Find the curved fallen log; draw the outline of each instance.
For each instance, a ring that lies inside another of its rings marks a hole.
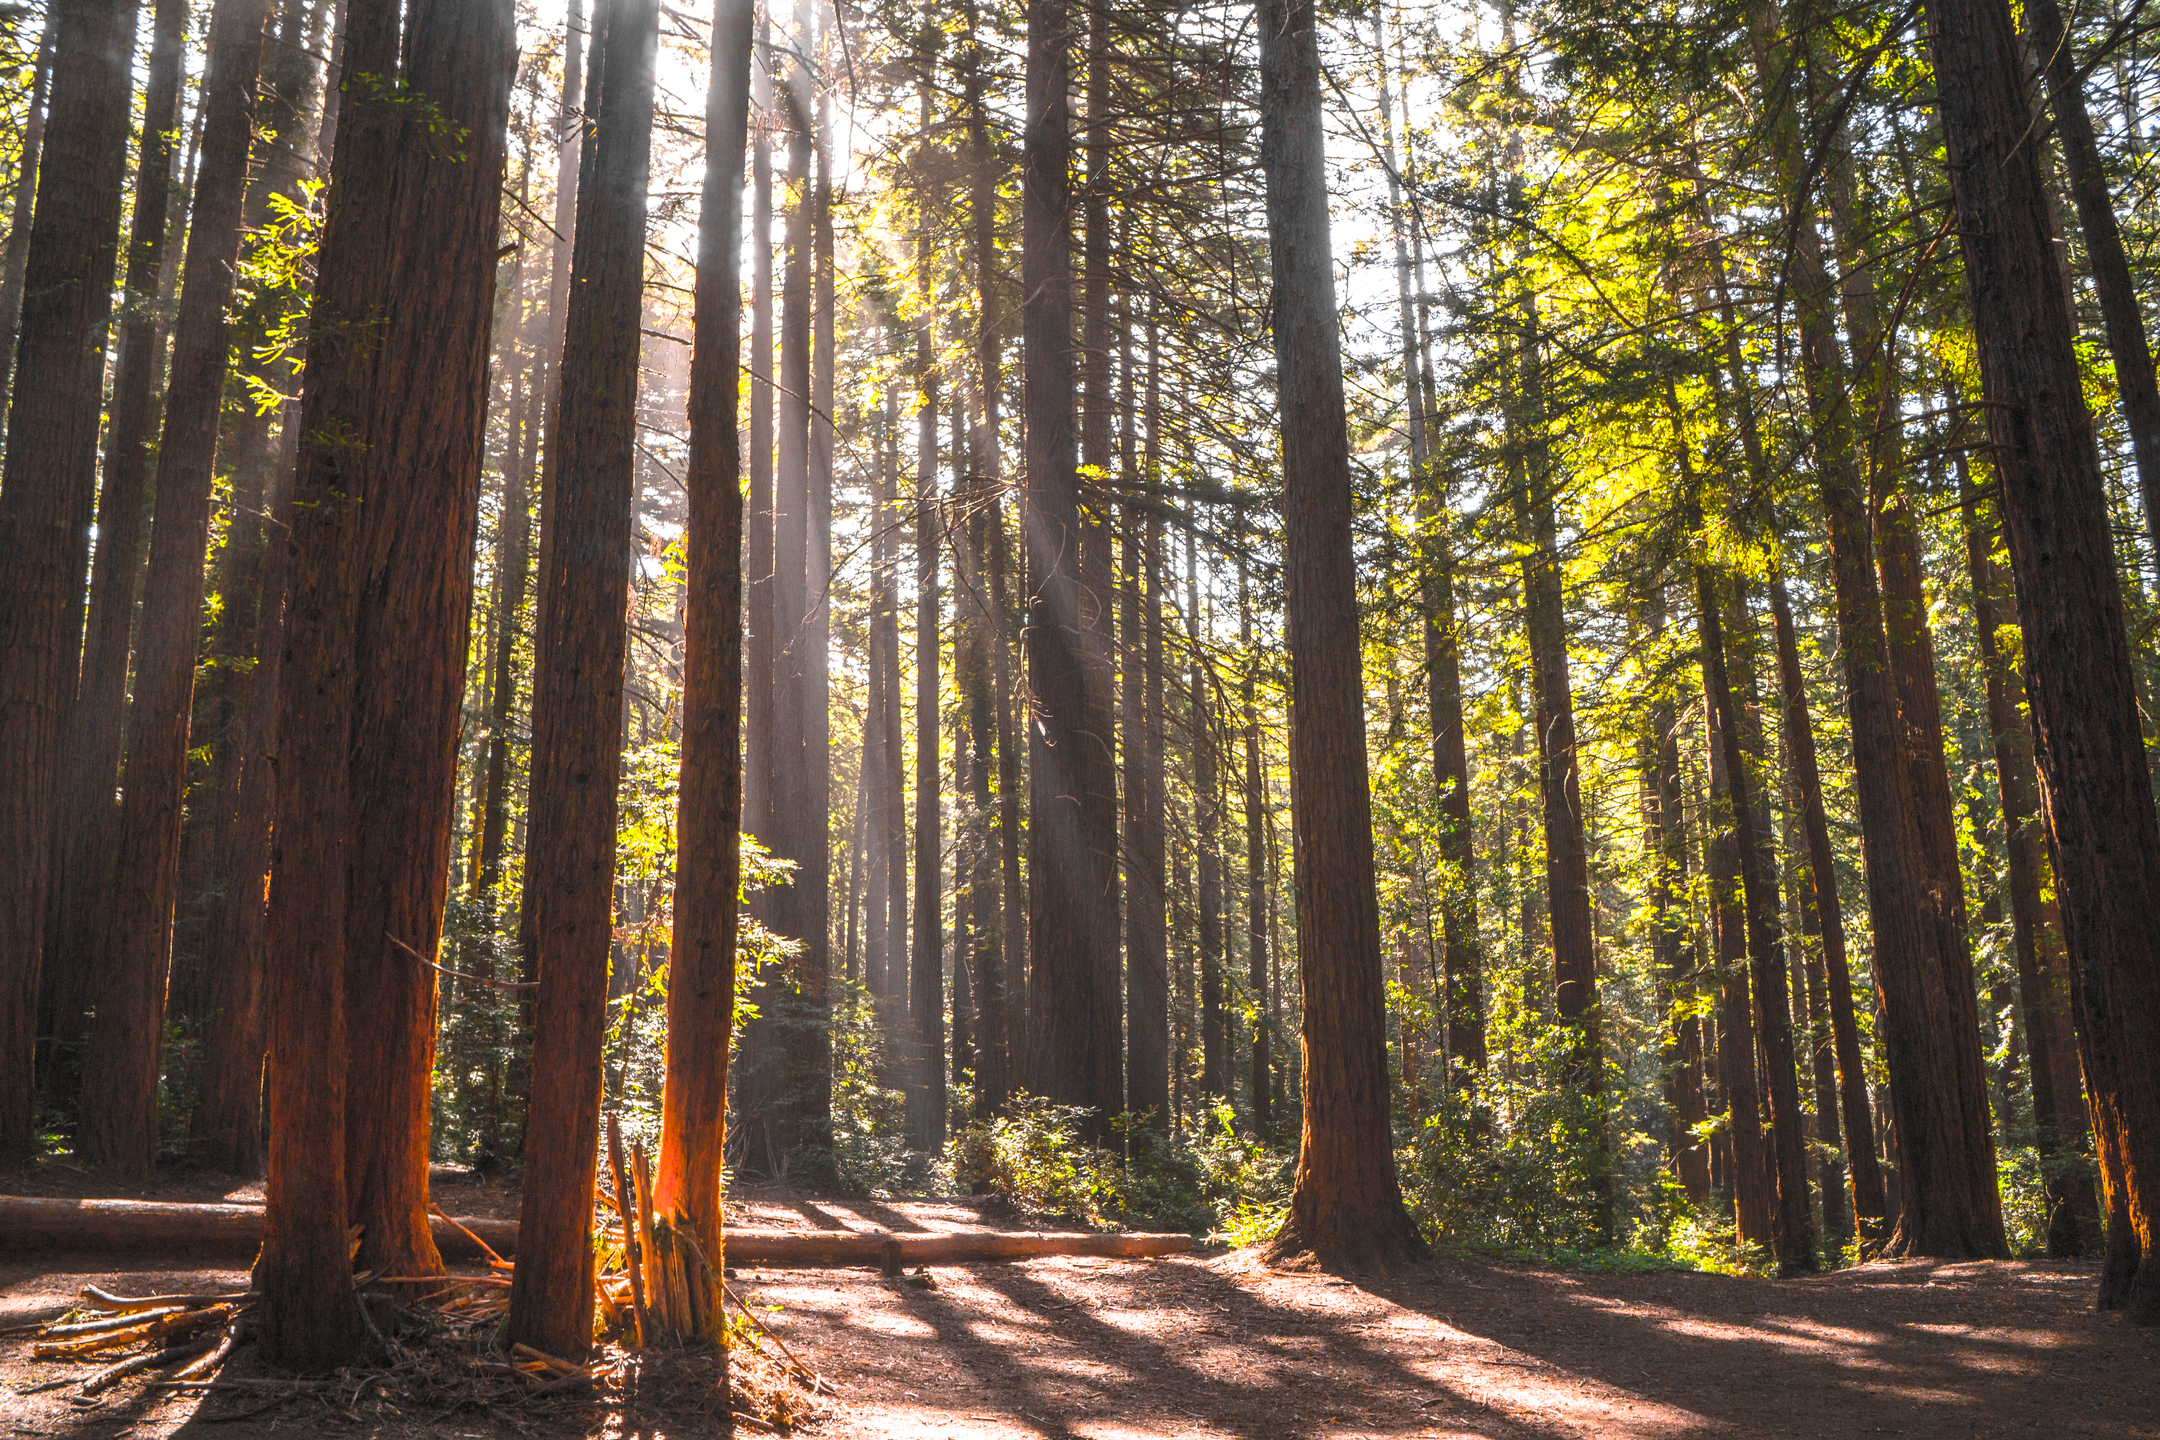
[[[809,1268],[881,1265],[893,1258],[901,1265],[949,1264],[1058,1255],[1134,1258],[1178,1253],[1192,1246],[1185,1234],[985,1231],[916,1233],[880,1231],[731,1229],[726,1232],[727,1264]],[[246,1258],[261,1245],[266,1215],[261,1205],[0,1197],[0,1251],[185,1252],[196,1255]],[[446,1261],[486,1260],[475,1240],[506,1256],[517,1249],[517,1221],[437,1216],[431,1219],[435,1239]]]

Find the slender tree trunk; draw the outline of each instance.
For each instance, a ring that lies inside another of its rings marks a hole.
[[[265,1243],[253,1276],[262,1298],[260,1345],[267,1361],[292,1368],[328,1368],[352,1362],[364,1352],[364,1324],[353,1292],[346,1212],[346,856],[355,678],[351,642],[359,599],[359,550],[354,535],[366,497],[364,462],[336,437],[365,432],[373,398],[377,347],[391,284],[399,134],[393,124],[346,125],[334,153],[328,209],[318,260],[291,527],[286,536],[291,585],[280,685],[270,920],[266,954],[270,1122]],[[388,0],[353,0],[345,7],[341,38],[345,72],[356,88],[397,71],[399,7]]]
[[[39,382],[11,399],[0,499],[0,1157],[28,1158],[35,1144],[32,1091],[40,964],[45,930],[61,726],[75,687],[108,326],[129,129],[131,74],[137,7],[131,0],[71,0],[53,13],[52,102],[41,165],[35,218],[27,231],[15,362]]]
[[[596,38],[594,68],[601,80],[591,184],[580,195],[573,292],[566,328],[561,457],[550,531],[581,541],[552,546],[542,583],[546,596],[535,681],[531,819],[527,866],[539,989],[519,1252],[505,1336],[557,1355],[583,1355],[592,1343],[591,1199],[595,1173],[620,751],[624,629],[630,562],[637,373],[657,23],[655,0],[614,0]]]
[[[1569,1082],[1594,1109],[1602,1105],[1603,1069],[1587,847],[1559,557],[1551,454],[1547,426],[1536,297],[1522,296],[1523,344],[1518,359],[1517,443],[1524,453],[1523,482],[1517,489],[1517,519],[1524,552],[1525,621],[1529,642],[1546,858],[1545,867],[1557,1010],[1562,1022],[1575,1032]],[[1599,1232],[1608,1233],[1612,1224],[1609,1163],[1601,1134],[1589,1162]]]
[[[803,647],[803,710],[808,768],[801,886],[806,947],[806,1023],[797,1033],[796,1067],[799,1074],[802,1146],[811,1153],[829,1153],[832,1141],[830,846],[831,770],[829,687],[832,572],[831,528],[834,460],[834,316],[835,286],[832,216],[833,167],[830,86],[818,93],[811,217],[812,311],[806,571],[808,632]]]
[[[1201,1094],[1212,1099],[1226,1098],[1230,1088],[1224,989],[1224,934],[1220,847],[1221,812],[1215,729],[1207,700],[1206,675],[1202,653],[1202,623],[1197,584],[1188,593],[1188,632],[1193,650],[1188,685],[1188,726],[1193,774],[1197,884],[1200,1028],[1202,1049]]]
[[[1126,622],[1128,712],[1138,711],[1138,733],[1126,736],[1128,761],[1127,804],[1131,820],[1127,954],[1128,1111],[1146,1115],[1158,1133],[1167,1134],[1171,1124],[1168,919],[1165,880],[1163,545],[1160,438],[1159,333],[1152,313],[1148,322],[1143,485],[1149,502],[1144,529],[1128,514],[1128,543],[1139,540],[1138,552],[1127,557],[1138,616]]]
[[[82,663],[68,711],[59,807],[55,815],[51,909],[44,956],[45,1030],[55,1050],[81,1040],[90,1007],[97,1003],[95,934],[119,836],[115,793],[120,765],[130,637],[141,570],[164,338],[155,303],[164,272],[187,9],[179,0],[164,0],[156,7],[130,229],[120,342],[114,371]]]
[[[937,376],[932,346],[927,270],[920,270],[925,316],[916,336],[920,398],[915,503],[916,590],[914,724],[916,784],[913,845],[915,886],[908,996],[910,1064],[907,1109],[908,1133],[912,1148],[934,1154],[943,1143],[945,1108],[942,884],[943,880],[942,790],[940,756],[940,644],[942,604],[939,577],[942,518],[937,476]],[[918,242],[918,266],[928,264],[927,235]]]
[[[1268,893],[1264,881],[1264,835],[1268,822],[1262,782],[1259,721],[1254,673],[1258,662],[1253,640],[1248,576],[1242,559],[1239,566],[1241,647],[1244,673],[1242,678],[1248,944],[1248,986],[1256,1016],[1251,1055],[1250,1107],[1254,1132],[1266,1139],[1273,1131],[1268,1080],[1272,1065],[1271,1059],[1268,918]]]
[[[1726,745],[1725,728],[1729,711],[1716,705],[1706,646],[1704,693],[1711,786],[1711,829],[1707,850],[1719,991],[1719,1093],[1727,1111],[1728,1180],[1741,1242],[1768,1246],[1774,1242],[1775,1175],[1763,1135],[1755,1028],[1751,1003],[1742,851],[1747,833],[1747,812],[1734,803],[1732,754],[1739,747]]]
[[[1693,936],[1689,932],[1684,897],[1688,888],[1686,839],[1676,709],[1670,694],[1660,693],[1652,706],[1644,759],[1645,848],[1652,856],[1653,952],[1656,960],[1659,1003],[1666,1019],[1661,1027],[1660,1064],[1668,1113],[1668,1160],[1692,1204],[1707,1204],[1710,1190],[1707,1147],[1697,1132],[1705,1118],[1698,1020],[1692,1012],[1681,1016],[1681,1006],[1691,1003],[1696,985]],[[1653,600],[1653,635],[1664,629],[1663,598]]]
[[[752,0],[726,0],[715,13],[706,122],[707,144],[694,309],[690,415],[692,452],[686,474],[688,574],[685,604],[682,769],[678,792],[677,861],[668,993],[668,1035],[660,1155],[654,1202],[660,1212],[684,1217],[708,1265],[695,1269],[703,1287],[692,1310],[705,1320],[703,1338],[716,1340],[724,1333],[722,1190],[740,879],[743,505],[738,430],[743,166],[749,107]]]
[[[157,1145],[157,1086],[164,1001],[179,877],[181,827],[219,412],[228,371],[229,302],[232,295],[266,13],[265,0],[223,0],[213,14],[205,79],[203,159],[194,202],[156,482],[157,512],[144,588],[143,619],[136,646],[115,885],[104,917],[97,1010],[86,1056],[77,1154],[118,1177],[144,1179],[154,1164]]]
[[[1796,631],[1782,574],[1772,574],[1769,591],[1778,654],[1787,768],[1801,809],[1807,840],[1808,879],[1803,888],[1802,915],[1812,915],[1820,936],[1830,1034],[1836,1062],[1840,1105],[1854,1208],[1862,1238],[1878,1242],[1887,1234],[1884,1190],[1854,1008],[1839,895]]]
[[[2048,1250],[2052,1258],[2074,1258],[2095,1252],[2102,1240],[2098,1201],[2090,1168],[2089,1129],[2072,1019],[2072,979],[2064,949],[2055,886],[2040,831],[2040,800],[2034,767],[2033,736],[2017,697],[2028,692],[2024,665],[2003,651],[1998,635],[2015,602],[1993,554],[1995,506],[1982,510],[1982,497],[1961,457],[1958,469],[1976,633],[1983,666],[2004,833],[2014,952],[2029,1064],[2036,1148],[2045,1174],[2049,1201]]]
[[[761,12],[752,73],[753,126],[750,247],[752,318],[750,353],[749,490],[746,520],[746,645],[749,653],[745,689],[746,754],[743,827],[771,849],[773,808],[768,797],[774,778],[778,648],[775,597],[773,361],[774,357],[771,138],[774,117],[769,9]]]
[[[1291,678],[1291,774],[1300,975],[1304,994],[1303,1129],[1290,1210],[1268,1253],[1277,1258],[1309,1252],[1327,1266],[1383,1264],[1421,1257],[1426,1248],[1402,1202],[1394,1161],[1385,1042],[1385,1008],[1361,683],[1348,443],[1332,268],[1316,13],[1300,0],[1261,0],[1255,15],[1260,39],[1262,147],[1274,281],[1271,314],[1283,448],[1285,614]]]

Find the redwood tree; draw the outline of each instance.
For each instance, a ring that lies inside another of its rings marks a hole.
[[[724,0],[715,13],[706,121],[706,158],[693,319],[689,465],[682,764],[678,792],[677,862],[669,972],[667,1061],[655,1206],[663,1213],[684,1215],[713,1270],[703,1310],[717,1339],[724,1315],[716,1277],[724,1262],[721,1205],[729,1047],[732,1031],[740,874],[743,506],[738,426],[741,236],[751,57],[751,0]]]
[[[1331,255],[1319,53],[1311,0],[1259,0],[1261,148],[1274,279],[1271,320],[1282,428],[1285,610],[1292,696],[1290,749],[1299,967],[1304,996],[1303,1131],[1289,1214],[1267,1250],[1277,1260],[1309,1252],[1325,1267],[1383,1264],[1423,1257],[1426,1248],[1403,1203],[1394,1161],[1370,795],[1367,776],[1348,439]]]
[[[2019,40],[2004,0],[1932,0],[1928,7],[1941,117],[2014,578],[2049,836],[2078,1013],[2079,1036],[2111,1218],[2099,1299],[2144,1323],[2160,1322],[2160,937],[2151,920],[2160,907],[2160,824],[2154,812],[2107,499],[2093,425],[2083,399],[2075,330],[2049,224],[2045,174],[2029,136],[2031,113]]]
[[[590,1242],[612,903],[634,469],[635,417],[657,27],[656,0],[611,0],[598,24],[593,64],[600,91],[590,188],[581,194],[562,380],[561,453],[547,524],[558,541],[548,547],[535,693],[527,889],[535,967],[540,976],[517,1267],[504,1335],[558,1355],[583,1355],[592,1344],[593,1258]]]

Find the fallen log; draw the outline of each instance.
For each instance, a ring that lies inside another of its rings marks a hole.
[[[1185,1234],[978,1231],[921,1233],[876,1231],[736,1229],[726,1231],[727,1264],[809,1268],[880,1265],[894,1245],[901,1265],[947,1264],[1060,1255],[1136,1258],[1178,1253],[1191,1247]],[[0,1197],[0,1251],[184,1252],[192,1255],[246,1258],[260,1247],[266,1216],[261,1205]],[[517,1221],[436,1216],[431,1219],[435,1240],[446,1261],[485,1261],[482,1246],[507,1256],[517,1249]]]

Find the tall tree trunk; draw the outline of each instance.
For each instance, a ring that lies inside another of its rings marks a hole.
[[[357,530],[366,496],[365,462],[338,438],[367,431],[382,317],[391,290],[399,127],[347,124],[336,147],[310,321],[309,380],[302,399],[291,530],[286,533],[291,586],[280,684],[270,919],[266,953],[270,1119],[265,1243],[253,1276],[262,1297],[261,1348],[267,1361],[290,1368],[329,1368],[358,1359],[366,1340],[353,1286],[346,1214],[346,856],[355,678],[351,641],[359,598]],[[359,95],[398,66],[399,7],[390,0],[349,0],[340,33],[345,77]]]
[[[1653,952],[1656,961],[1659,1004],[1665,1018],[1661,1027],[1660,1064],[1668,1113],[1667,1158],[1692,1203],[1703,1206],[1709,1199],[1708,1151],[1697,1129],[1706,1117],[1702,1083],[1699,1021],[1691,1009],[1683,1016],[1682,1007],[1691,1003],[1696,985],[1693,936],[1689,933],[1684,896],[1688,888],[1686,827],[1683,811],[1677,712],[1671,694],[1660,692],[1652,706],[1644,762],[1645,847],[1652,856]],[[1653,600],[1653,634],[1664,628],[1663,598]]]
[[[1593,1109],[1602,1106],[1603,1068],[1586,837],[1559,557],[1550,443],[1548,438],[1536,296],[1526,293],[1521,298],[1523,337],[1518,357],[1518,394],[1511,428],[1525,459],[1516,504],[1524,570],[1525,620],[1529,644],[1546,856],[1545,869],[1557,1012],[1574,1033],[1569,1082]],[[1610,1231],[1611,1179],[1603,1134],[1598,1135],[1588,1162],[1599,1233]]]
[[[1143,483],[1148,502],[1144,531],[1128,510],[1128,547],[1137,538],[1138,550],[1127,561],[1137,615],[1125,624],[1127,671],[1125,679],[1128,714],[1138,711],[1138,733],[1126,736],[1129,769],[1126,794],[1129,822],[1127,977],[1128,1111],[1146,1116],[1158,1133],[1168,1134],[1173,1113],[1170,1087],[1169,956],[1165,872],[1163,558],[1160,439],[1159,333],[1152,312],[1148,323]]]
[[[2079,1023],[2079,1038],[2110,1208],[2109,1253],[2103,1266],[2101,1300],[2143,1322],[2160,1321],[2160,948],[2150,918],[2160,898],[2160,825],[2154,814],[2104,487],[2092,424],[2083,404],[2073,326],[2050,242],[2043,175],[2031,145],[2021,58],[2008,7],[1997,0],[1932,0],[1928,7],[1943,126],[1993,446],[2012,561],[2048,829]]]
[[[561,461],[549,529],[580,541],[552,546],[542,583],[547,596],[535,675],[531,818],[527,868],[539,989],[519,1252],[505,1335],[557,1355],[583,1355],[592,1343],[591,1199],[595,1172],[621,734],[621,700],[634,480],[635,410],[657,24],[655,0],[613,0],[597,30],[594,60],[600,92],[590,187],[581,187],[572,297],[566,328]]]
[[[940,646],[942,602],[939,579],[942,508],[937,486],[938,395],[927,270],[920,271],[925,316],[917,332],[917,361],[920,398],[915,499],[916,594],[914,691],[915,791],[914,837],[914,908],[908,990],[910,1064],[907,1101],[908,1137],[912,1148],[934,1154],[943,1143],[945,1108],[942,884],[943,880],[942,789],[940,755]],[[928,265],[927,235],[918,240],[918,266]]]
[[[1203,654],[1203,632],[1197,585],[1189,571],[1187,627],[1192,651],[1188,681],[1188,728],[1192,765],[1197,884],[1200,1028],[1202,1049],[1201,1094],[1219,1100],[1229,1095],[1228,1038],[1224,988],[1224,931],[1221,868],[1221,785],[1218,773],[1215,726],[1207,700],[1207,680]]]
[[[729,1053],[732,1033],[740,877],[743,504],[738,429],[743,170],[749,107],[752,0],[728,0],[715,11],[706,121],[707,145],[693,320],[689,463],[682,748],[661,1145],[654,1203],[663,1213],[684,1216],[709,1266],[696,1270],[703,1286],[693,1310],[705,1319],[705,1338],[718,1339],[726,1326],[718,1269],[724,1265],[721,1203]]]
[[[775,597],[773,364],[774,360],[771,135],[774,119],[772,71],[776,61],[771,47],[769,9],[761,10],[752,73],[753,124],[750,247],[752,328],[750,350],[749,492],[746,519],[746,646],[749,653],[745,689],[746,758],[743,827],[771,849],[773,808],[767,795],[774,781],[778,641]]]
[[[2017,697],[2028,693],[2024,665],[2004,651],[1998,636],[2015,602],[1993,554],[1996,507],[1984,503],[1961,456],[1958,469],[1976,635],[1983,664],[2003,828],[2016,969],[2030,1071],[2035,1139],[2049,1197],[2048,1251],[2052,1258],[2074,1258],[2095,1252],[2102,1240],[2098,1201],[2090,1168],[2089,1129],[2072,1018],[2072,979],[2064,949],[2054,880],[2042,844],[2032,733]]]
[[[436,974],[413,958],[438,953],[456,813],[457,757],[466,664],[471,648],[472,567],[481,485],[509,94],[516,66],[515,14],[509,0],[423,0],[408,10],[401,84],[467,137],[455,153],[428,143],[421,121],[409,121],[400,161],[393,302],[376,361],[377,392],[367,460],[368,490],[356,536],[356,612],[346,927],[347,994],[369,998],[347,1016],[347,1041],[368,1063],[350,1070],[346,1092],[348,1220],[363,1228],[359,1263],[381,1274],[424,1275],[441,1268],[428,1219],[429,1120],[437,1015]]]
[[[220,404],[228,372],[229,304],[233,289],[266,16],[266,0],[221,0],[211,22],[205,79],[203,160],[195,193],[156,481],[157,504],[135,660],[115,883],[101,933],[97,1015],[86,1054],[77,1154],[118,1177],[144,1179],[154,1165],[157,1146],[157,1086],[166,982],[179,877],[181,827]]]
[[[1244,674],[1242,678],[1247,921],[1248,925],[1248,987],[1256,1017],[1251,1052],[1250,1109],[1254,1132],[1266,1139],[1273,1131],[1268,1082],[1272,1067],[1271,1059],[1268,918],[1268,891],[1264,881],[1264,834],[1268,824],[1260,758],[1260,728],[1256,697],[1255,672],[1258,662],[1253,640],[1247,567],[1241,558],[1239,569],[1240,635]]]
[[[1802,915],[1811,914],[1820,936],[1830,1034],[1836,1061],[1840,1106],[1854,1209],[1861,1237],[1879,1243],[1887,1233],[1885,1194],[1854,1008],[1840,900],[1797,636],[1783,575],[1774,572],[1769,587],[1783,703],[1783,731],[1788,772],[1800,806],[1807,839],[1808,880],[1803,888]]]
[[[1022,174],[1023,248],[1023,349],[1026,419],[1027,660],[1030,697],[1029,942],[1028,1004],[1031,1066],[1023,1081],[1037,1095],[1086,1109],[1085,1139],[1107,1143],[1122,1098],[1118,1072],[1119,996],[1104,980],[1103,952],[1114,952],[1115,937],[1099,933],[1098,874],[1115,856],[1096,853],[1089,824],[1087,742],[1091,684],[1082,613],[1082,534],[1073,395],[1077,369],[1072,332],[1070,30],[1068,0],[1029,0]]]
[[[25,1158],[34,1150],[33,1061],[61,726],[76,681],[108,321],[126,160],[137,6],[130,0],[68,0],[53,12],[52,100],[35,209],[26,246],[16,366],[39,381],[11,399],[0,495],[0,1157]]]
[[[1774,1185],[1768,1237],[1783,1275],[1815,1269],[1813,1223],[1805,1170],[1805,1137],[1798,1092],[1788,987],[1778,925],[1778,893],[1766,840],[1769,827],[1761,806],[1758,772],[1743,743],[1744,718],[1728,670],[1723,607],[1744,618],[1745,610],[1735,597],[1723,600],[1708,565],[1697,564],[1697,595],[1706,691],[1718,715],[1718,737],[1724,756],[1738,848],[1737,860],[1745,910],[1746,949],[1751,972],[1755,1036],[1761,1052],[1763,1089],[1771,1130],[1767,1177]]]
[[[142,559],[164,337],[155,303],[164,272],[187,9],[179,0],[164,0],[156,7],[128,246],[121,333],[114,373],[82,662],[67,715],[64,767],[53,842],[51,905],[44,960],[45,1029],[55,1052],[80,1040],[96,996],[96,931],[119,837],[115,799],[126,705],[129,645]]]
[[[1402,1201],[1394,1162],[1385,1043],[1385,1007],[1367,770],[1347,432],[1330,242],[1316,12],[1302,0],[1260,0],[1255,16],[1260,39],[1262,158],[1274,279],[1271,316],[1283,450],[1285,616],[1291,680],[1291,776],[1300,977],[1304,996],[1303,1128],[1290,1211],[1268,1250],[1276,1258],[1310,1252],[1325,1266],[1384,1264],[1421,1257],[1426,1248]]]
[[[1705,660],[1704,694],[1710,776],[1711,832],[1706,845],[1719,998],[1718,1092],[1726,1112],[1727,1182],[1734,1208],[1738,1240],[1745,1244],[1770,1245],[1773,1240],[1774,1179],[1762,1132],[1755,1036],[1750,994],[1742,852],[1746,834],[1746,813],[1733,803],[1731,752],[1724,739],[1725,713],[1711,697],[1710,665]]]
[[[830,865],[831,761],[829,708],[834,444],[834,336],[835,284],[832,218],[833,166],[830,86],[818,92],[812,200],[812,357],[809,416],[809,478],[806,551],[807,631],[803,655],[803,708],[807,757],[802,889],[806,951],[806,1023],[797,1036],[796,1066],[800,1076],[801,1134],[806,1151],[829,1153],[832,1141],[830,986]]]
[[[1000,557],[1004,546],[999,469],[1000,310],[996,247],[998,169],[989,136],[983,63],[976,4],[963,3],[965,86],[969,152],[971,237],[978,319],[975,362],[979,415],[971,449],[974,483],[966,528],[973,606],[968,714],[975,750],[972,769],[981,835],[975,883],[977,890],[976,991],[979,1014],[976,1113],[984,1117],[1004,1107],[1014,1087],[1018,1055],[1009,1042],[1023,995],[1015,982],[1023,952],[1011,940],[1021,932],[1020,896],[1005,893],[1003,855],[1017,846],[1003,819],[1004,806],[1013,799],[1006,732],[1002,724],[1004,620]],[[997,766],[998,808],[992,809],[990,788],[993,763]],[[983,924],[984,905],[997,923]]]

